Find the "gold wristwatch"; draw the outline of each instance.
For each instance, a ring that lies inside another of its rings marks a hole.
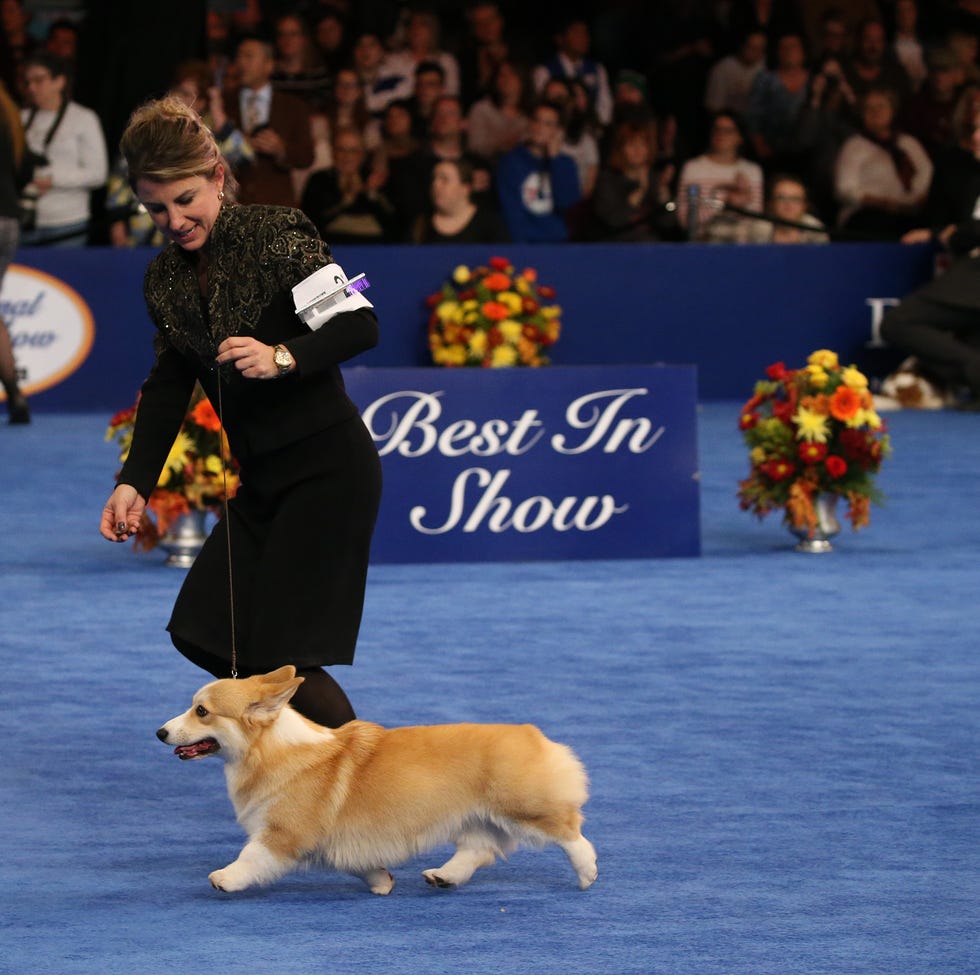
[[[278,370],[280,376],[286,375],[293,368],[295,361],[292,355],[284,345],[279,344],[274,347],[274,363]]]

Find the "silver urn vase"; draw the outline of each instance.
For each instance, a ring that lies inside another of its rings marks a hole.
[[[168,530],[160,539],[159,544],[168,554],[164,564],[170,566],[188,569],[194,562],[207,537],[206,524],[207,511],[192,508],[192,510],[177,517]]]
[[[789,530],[800,539],[795,547],[796,551],[808,553],[825,553],[833,550],[830,539],[840,533],[841,527],[836,515],[838,495],[826,493],[819,493],[814,498],[814,505],[817,521],[812,533],[805,526],[797,527],[788,523]]]

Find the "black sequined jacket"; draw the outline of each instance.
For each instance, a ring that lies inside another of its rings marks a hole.
[[[246,470],[250,458],[288,445],[352,417],[358,411],[346,394],[338,364],[376,345],[379,325],[372,309],[341,313],[313,333],[295,315],[291,287],[334,259],[304,213],[281,206],[223,206],[208,239],[207,298],[200,294],[195,256],[170,243],[149,265],[143,282],[147,307],[155,328],[155,363],[143,385],[131,450],[117,481],[133,485],[144,499],[151,493],[185,415],[195,381],[199,380],[217,410],[220,373],[222,417],[233,453]],[[226,337],[248,335],[268,345],[285,344],[298,365],[293,373],[275,380],[245,379],[230,363],[218,369],[215,362],[218,346]]]

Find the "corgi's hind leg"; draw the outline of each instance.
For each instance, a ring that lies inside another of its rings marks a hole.
[[[501,849],[501,842],[482,831],[467,833],[456,838],[456,853],[441,867],[425,870],[422,875],[430,885],[443,888],[459,886],[467,882],[478,868],[490,866],[495,862],[497,849]]]
[[[597,878],[598,874],[596,853],[594,847],[580,832],[576,838],[566,841],[559,841],[559,845],[565,853],[578,876],[580,888],[584,890],[591,886]]]
[[[385,867],[377,868],[358,874],[373,893],[379,895],[386,895],[390,893],[393,888],[395,881],[391,873]]]

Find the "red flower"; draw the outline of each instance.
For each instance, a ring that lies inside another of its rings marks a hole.
[[[773,417],[788,425],[791,423],[792,417],[795,412],[795,407],[792,402],[785,400],[780,400],[773,404]]]
[[[760,418],[758,413],[749,411],[744,411],[741,415],[739,421],[739,430],[747,430],[752,428],[758,424]]]
[[[798,452],[803,463],[811,465],[824,460],[827,455],[827,445],[819,443],[810,443],[804,442],[799,445]]]
[[[495,322],[504,321],[509,315],[509,309],[503,304],[493,301],[489,301],[484,303],[481,309],[482,314],[488,319]]]
[[[760,465],[759,469],[768,477],[774,481],[779,481],[787,479],[795,473],[795,465],[790,461],[783,459],[773,459]]]
[[[490,291],[499,292],[507,290],[512,285],[509,277],[503,273],[497,272],[486,276],[483,283]]]
[[[443,299],[442,293],[435,293],[430,295],[424,300],[428,308],[435,308]]]
[[[505,271],[510,267],[510,263],[506,258],[500,257],[491,257],[489,261],[489,266],[499,271]]]
[[[531,298],[525,297],[522,301],[522,310],[525,315],[534,315],[539,309],[538,303]]]
[[[553,287],[546,285],[542,285],[538,287],[538,292],[541,297],[547,299],[555,298],[556,292]]]
[[[844,459],[836,455],[830,455],[826,457],[825,464],[828,473],[832,478],[837,479],[843,476],[847,471],[847,464]]]
[[[780,361],[766,367],[765,371],[769,379],[778,382],[783,380],[788,373],[784,362]]]

